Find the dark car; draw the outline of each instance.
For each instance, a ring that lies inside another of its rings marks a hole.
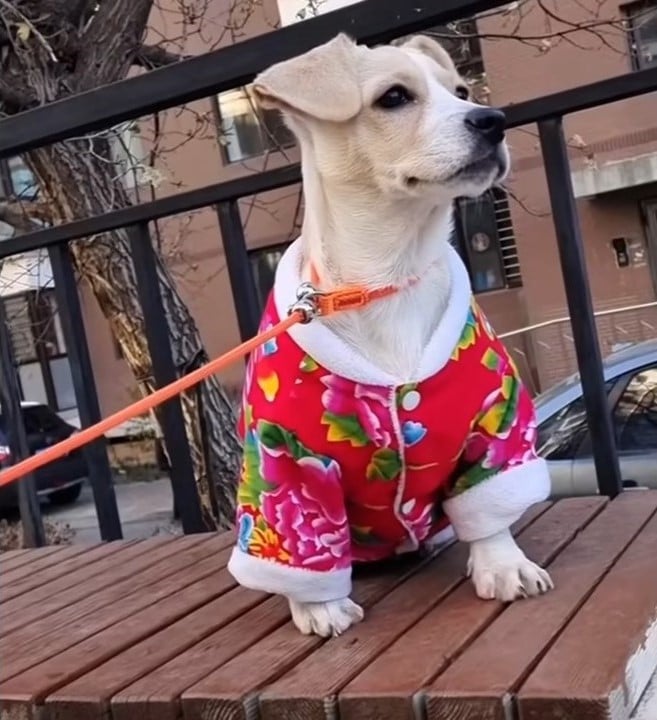
[[[52,504],[61,505],[72,503],[78,499],[84,481],[88,475],[86,460],[81,450],[77,450],[63,458],[47,465],[35,472],[37,491],[40,498],[49,500]],[[30,402],[22,402],[21,406],[29,450],[32,455],[36,454],[77,432],[76,428],[66,422],[46,405]],[[11,429],[7,427],[6,417],[0,412],[0,470],[13,464],[9,440]],[[17,482],[0,489],[0,507],[15,507],[18,501]]]

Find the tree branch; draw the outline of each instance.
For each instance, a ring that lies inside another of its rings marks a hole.
[[[142,45],[137,52],[134,60],[134,64],[150,70],[174,64],[194,56],[191,55],[183,55],[171,52],[160,46]]]
[[[0,222],[3,222],[15,229],[20,234],[26,233],[43,227],[37,220],[42,218],[37,217],[43,213],[43,207],[36,206],[30,209],[36,211],[28,214],[25,204],[19,202],[8,200],[10,201],[0,201]]]

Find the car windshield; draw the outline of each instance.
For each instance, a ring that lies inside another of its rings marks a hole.
[[[38,435],[56,433],[68,429],[68,425],[53,411],[48,407],[44,405],[22,405],[22,411],[26,434],[29,435]],[[5,416],[0,413],[0,445],[3,441],[2,438],[6,438],[7,429]]]
[[[537,406],[543,404],[547,403],[561,395],[580,383],[580,377],[579,373],[575,373],[541,393],[535,396],[534,401]]]
[[[25,406],[22,408],[26,434],[46,434],[56,432],[66,428],[66,423],[54,412],[48,407],[44,405],[36,405],[32,406]]]

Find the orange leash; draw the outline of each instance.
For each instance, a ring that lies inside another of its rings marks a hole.
[[[272,328],[246,341],[232,350],[199,368],[100,421],[76,433],[36,455],[31,456],[8,468],[0,473],[0,487],[7,485],[19,479],[99,438],[123,423],[147,412],[222,370],[254,350],[260,345],[288,330],[294,324],[306,321],[302,312],[295,311]]]
[[[363,289],[348,286],[324,293],[314,286],[318,281],[317,272],[311,267],[313,283],[303,283],[297,291],[297,301],[290,309],[288,317],[266,331],[259,334],[205,365],[85,429],[35,455],[31,456],[0,472],[0,487],[7,485],[74,451],[96,440],[123,423],[142,415],[194,386],[245,356],[264,343],[282,334],[297,323],[307,323],[318,316],[327,316],[340,311],[359,309],[373,301],[390,295],[402,288],[392,286],[370,289]],[[418,278],[411,278],[406,285],[412,285]]]

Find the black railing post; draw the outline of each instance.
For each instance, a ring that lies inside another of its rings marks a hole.
[[[0,297],[0,400],[11,454],[14,463],[26,458],[30,455],[21,408],[21,400],[16,369],[13,354],[11,338],[7,322],[4,300]],[[46,544],[45,534],[34,476],[30,474],[16,481],[20,513],[23,530],[23,542],[26,547],[39,547]]]
[[[594,462],[600,493],[613,498],[622,490],[621,474],[605,386],[600,350],[581,234],[573,190],[562,118],[542,120],[539,124],[539,133],[559,253],[585,404],[591,437]]]
[[[165,314],[155,260],[155,254],[147,223],[128,228],[132,256],[140,301],[144,317],[145,333],[151,358],[155,383],[158,389],[176,380],[178,376],[172,353],[169,327]],[[160,406],[158,414],[170,462],[172,487],[175,508],[180,517],[185,534],[205,532],[209,529],[204,522],[196,486],[194,470],[180,397],[176,397]]]
[[[82,429],[102,420],[93,369],[88,346],[76,279],[67,243],[49,247],[49,256],[55,287],[58,310],[70,365],[78,412]],[[115,493],[113,476],[107,452],[107,441],[103,437],[83,448],[94,498],[99,529],[101,539],[105,541],[122,539],[121,522]]]
[[[246,340],[254,336],[258,329],[261,311],[245,240],[242,222],[237,201],[220,202],[216,207],[223,245],[241,338]]]

